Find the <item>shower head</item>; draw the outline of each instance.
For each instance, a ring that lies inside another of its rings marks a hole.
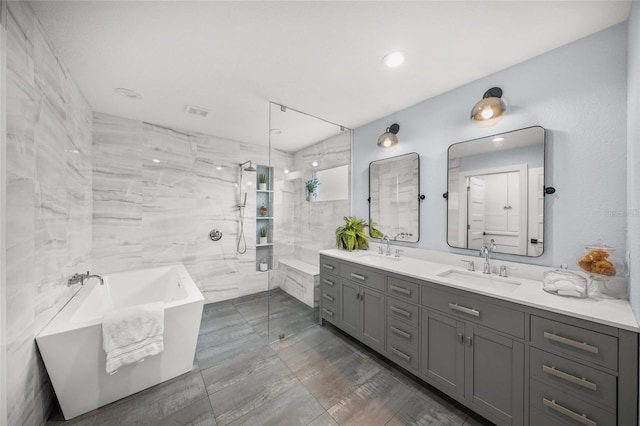
[[[255,172],[256,170],[257,169],[252,166],[252,162],[251,161],[247,161],[239,165],[241,169],[242,170],[251,172]],[[243,166],[247,164],[249,164],[249,166],[243,169]]]

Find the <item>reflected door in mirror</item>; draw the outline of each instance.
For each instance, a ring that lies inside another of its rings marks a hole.
[[[451,145],[449,149],[448,170],[448,217],[447,238],[449,246],[478,250],[484,245],[493,248],[495,252],[528,256],[538,256],[542,254],[544,225],[544,130],[540,126],[515,131]]]

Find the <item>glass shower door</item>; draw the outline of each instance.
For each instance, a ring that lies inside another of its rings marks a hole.
[[[272,205],[273,209],[271,251],[272,256],[269,273],[269,340],[273,341],[290,337],[318,324],[318,286],[319,250],[335,247],[334,230],[350,212],[349,189],[350,185],[349,172],[351,156],[351,131],[343,127],[275,103],[270,103],[270,167],[273,189]],[[309,192],[306,184],[314,179],[320,182],[315,191]],[[335,180],[333,169],[339,169],[342,174]],[[337,200],[331,194],[340,194]]]

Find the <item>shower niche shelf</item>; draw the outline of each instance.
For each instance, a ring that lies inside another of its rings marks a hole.
[[[274,226],[273,227],[274,211],[273,168],[265,165],[257,165],[256,180],[256,255],[256,271],[265,272],[260,270],[260,265],[263,259],[267,261],[268,270],[271,270],[273,266],[273,256]],[[267,176],[267,189],[259,189],[259,179],[261,175]],[[267,244],[260,244],[261,230],[266,228],[267,238]]]

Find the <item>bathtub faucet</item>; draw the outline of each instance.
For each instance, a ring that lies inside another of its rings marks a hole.
[[[89,271],[88,270],[86,274],[81,274],[75,273],[72,277],[68,279],[68,287],[75,284],[79,283],[83,285],[86,279],[87,282],[90,278],[98,278],[100,282],[101,285],[104,285],[104,281],[102,277],[96,274],[92,275],[91,276]]]

